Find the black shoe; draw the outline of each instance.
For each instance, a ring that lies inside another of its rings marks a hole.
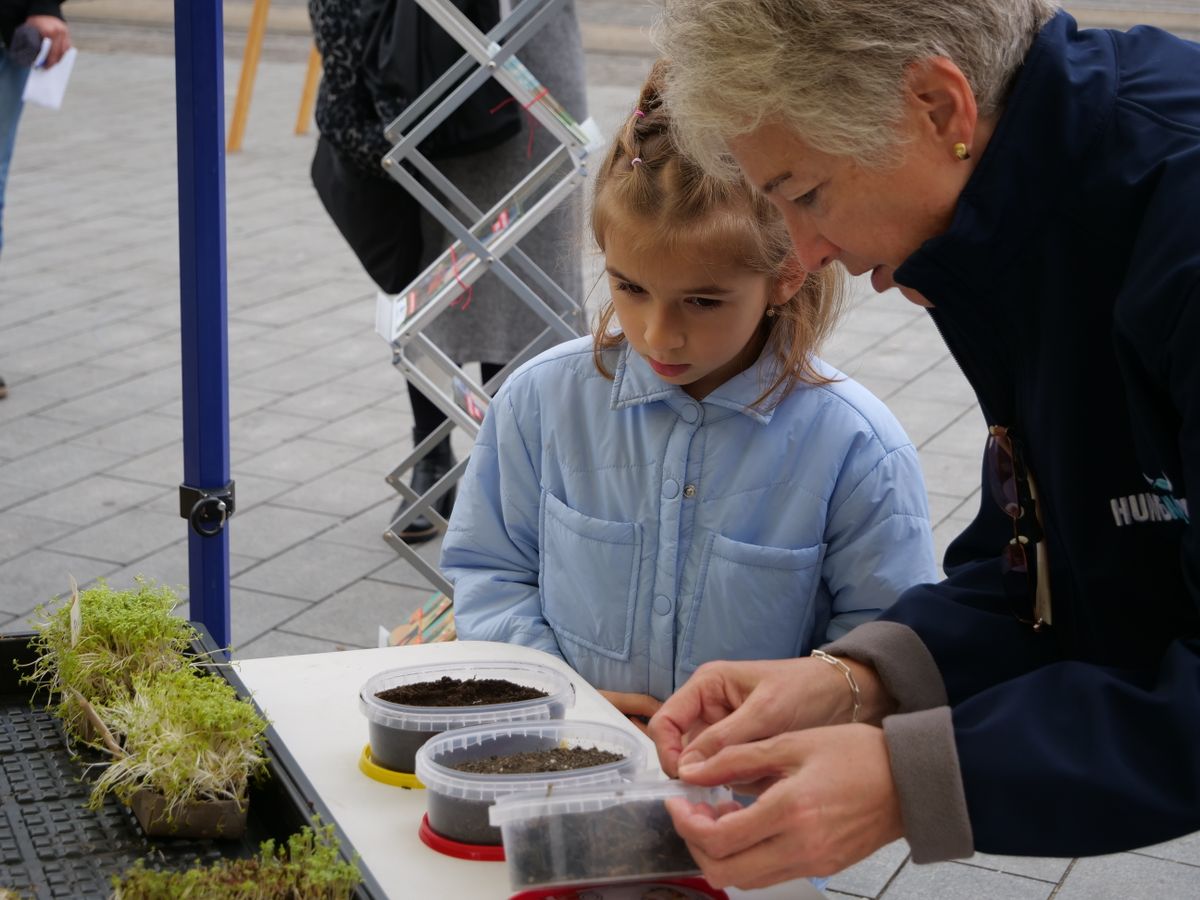
[[[455,461],[450,444],[450,440],[447,436],[414,466],[410,485],[418,495],[423,495],[454,466]],[[437,533],[437,528],[425,515],[418,515],[397,536],[407,544],[419,544],[433,539]],[[433,504],[434,510],[446,520],[450,517],[457,489],[453,487]],[[393,515],[393,522],[410,506],[408,500],[402,500]],[[414,445],[425,438],[414,433]]]
[[[8,391],[4,378],[0,377],[0,399],[7,397]]]

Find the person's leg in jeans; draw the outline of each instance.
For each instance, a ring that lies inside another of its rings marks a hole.
[[[410,485],[419,494],[423,494],[451,469],[455,463],[448,435],[414,466]],[[446,417],[441,410],[410,382],[408,388],[414,418],[413,445],[417,445],[442,424]],[[423,543],[436,536],[437,530],[429,519],[423,515],[419,515],[397,535],[405,542],[411,544]],[[449,518],[457,491],[452,488],[434,504],[434,509],[444,518]],[[486,383],[503,368],[503,364],[481,363],[481,381]],[[403,499],[393,515],[393,521],[409,506]]]
[[[28,67],[18,65],[9,60],[3,48],[0,48],[0,251],[3,245],[3,221],[5,186],[15,143],[17,128],[23,105],[22,98],[25,84],[29,71]],[[2,377],[0,377],[0,399],[7,395],[7,388]]]

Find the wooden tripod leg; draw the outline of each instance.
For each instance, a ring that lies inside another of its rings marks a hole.
[[[295,135],[303,135],[307,133],[309,123],[312,119],[317,89],[321,74],[321,58],[315,44],[310,51],[303,89],[295,129]]]
[[[243,59],[241,72],[227,144],[227,153],[233,153],[241,149],[246,127],[246,123],[265,31],[270,0],[255,0],[252,12]]]

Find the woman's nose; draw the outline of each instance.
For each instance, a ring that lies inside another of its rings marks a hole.
[[[819,271],[836,260],[840,253],[840,248],[826,239],[815,229],[797,220],[797,216],[791,216],[787,224],[788,230],[799,263],[806,271],[813,272]]]

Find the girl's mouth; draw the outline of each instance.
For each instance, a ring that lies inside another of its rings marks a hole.
[[[648,363],[655,372],[661,376],[668,377],[674,377],[683,374],[690,366],[686,364],[671,365],[659,362],[651,358],[647,358]]]

